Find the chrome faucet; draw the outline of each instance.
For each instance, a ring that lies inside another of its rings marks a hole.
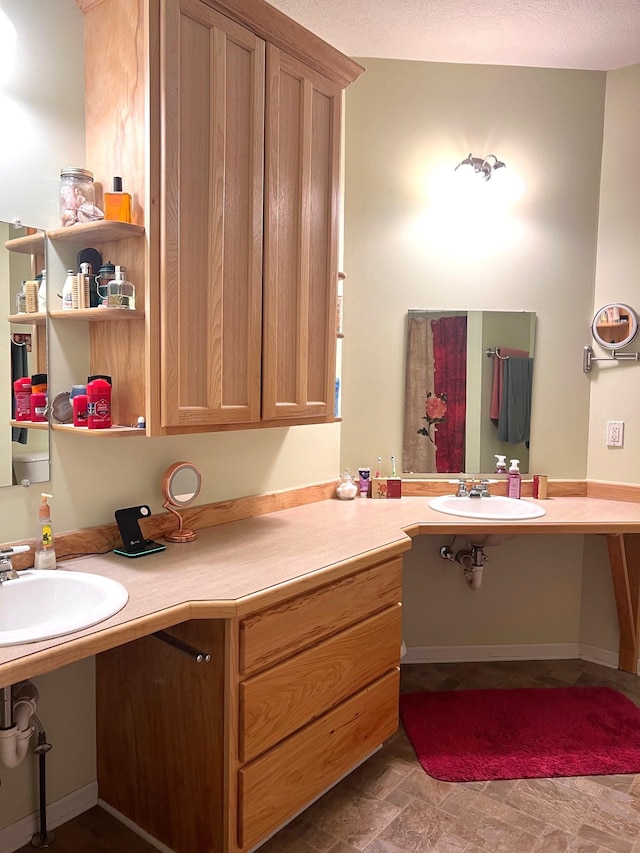
[[[473,498],[490,497],[489,486],[489,480],[485,479],[478,481],[473,476],[468,487],[466,478],[463,478],[458,481],[458,486],[456,494],[457,497],[462,497],[467,496]]]
[[[4,547],[0,547],[0,584],[10,580],[14,580],[19,578],[19,574],[13,567],[11,559],[13,554],[29,551],[29,546],[23,544],[22,546]]]

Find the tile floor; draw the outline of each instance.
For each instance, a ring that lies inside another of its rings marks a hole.
[[[466,853],[640,853],[640,775],[586,777],[466,783],[445,783],[427,776],[417,762],[412,748],[402,728],[380,751],[259,849],[263,853]],[[405,665],[402,669],[402,691],[579,685],[610,686],[623,692],[640,707],[640,678],[581,660]]]

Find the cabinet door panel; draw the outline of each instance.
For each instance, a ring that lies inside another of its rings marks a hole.
[[[198,0],[171,0],[167,5],[162,54],[164,58],[162,100],[165,140],[162,164],[163,194],[161,288],[161,327],[162,423],[163,427],[255,422],[260,418],[260,345],[261,323],[264,42]]]
[[[335,330],[341,90],[338,86],[269,44],[267,48],[266,175],[265,249],[263,347],[263,419],[318,417],[332,419],[335,373]]]

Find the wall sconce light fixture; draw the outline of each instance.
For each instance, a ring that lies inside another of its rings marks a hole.
[[[494,171],[505,167],[505,163],[501,161],[493,154],[487,155],[485,158],[473,157],[471,153],[454,168],[457,170],[462,166],[468,166],[474,173],[482,176],[483,180],[489,181]],[[470,169],[465,169],[464,172],[468,173]]]

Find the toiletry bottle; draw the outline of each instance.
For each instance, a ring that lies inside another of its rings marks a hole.
[[[126,280],[126,272],[123,266],[115,265],[115,277],[108,285],[107,307],[128,309],[135,310],[135,286],[130,282]]]
[[[47,296],[46,269],[42,269],[40,276],[40,283],[38,291],[38,312],[42,313],[46,312]]]
[[[510,462],[510,466],[507,478],[507,496],[511,498],[520,499],[521,495],[521,477],[519,469],[519,460],[513,458]]]
[[[34,565],[34,569],[56,569],[56,559],[51,520],[50,507],[47,500],[53,496],[42,492],[39,510],[38,532],[36,538],[36,547]]]
[[[111,414],[111,386],[109,382],[102,378],[96,377],[89,377],[86,387],[87,401],[87,427],[90,429],[108,429],[112,427]]]
[[[77,278],[74,274],[73,270],[68,270],[62,291],[62,306],[63,310],[68,310],[73,309],[74,277],[76,280],[76,294],[77,292]]]
[[[113,178],[113,191],[103,193],[104,201],[104,214],[106,220],[115,220],[130,223],[131,221],[132,198],[130,194],[122,191],[122,178],[117,176]]]
[[[496,460],[495,473],[503,474],[507,473],[506,462],[506,456],[502,455],[495,455]]]

